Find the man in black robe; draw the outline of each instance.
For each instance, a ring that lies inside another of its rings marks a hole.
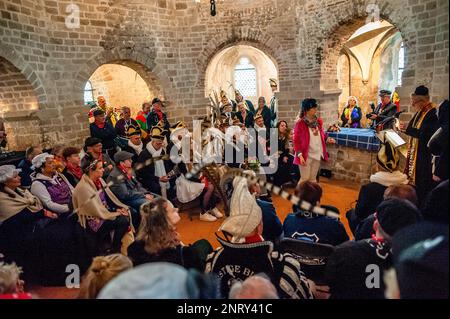
[[[419,201],[419,205],[422,205],[427,195],[436,185],[432,177],[432,154],[427,146],[430,139],[439,128],[439,124],[436,111],[436,107],[431,103],[428,88],[424,86],[419,86],[411,96],[411,104],[416,109],[416,113],[408,125],[402,122],[400,124],[400,128],[404,133],[410,137],[405,173],[407,174],[410,184],[415,185]]]

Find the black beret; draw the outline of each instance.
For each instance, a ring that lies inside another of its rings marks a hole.
[[[94,137],[88,137],[87,139],[86,137],[85,143],[85,147],[88,147],[96,145],[103,142],[102,141],[102,140],[98,138]]]
[[[102,109],[98,108],[94,110],[93,115],[94,116],[104,115],[105,113]]]
[[[413,95],[416,96],[429,96],[429,89],[426,87],[422,85],[418,87],[417,87],[414,92]]]

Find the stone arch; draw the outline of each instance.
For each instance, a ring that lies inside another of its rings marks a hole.
[[[272,94],[269,83],[269,78],[274,78],[278,79],[278,72],[277,67],[272,58],[262,51],[252,46],[239,44],[228,47],[217,53],[211,60],[205,72],[205,97],[209,96],[213,90],[223,89],[227,94],[231,94],[232,99],[234,95],[233,90],[227,83],[236,85],[235,70],[236,65],[239,63],[241,58],[246,57],[256,70],[256,80],[257,90],[256,95],[251,96],[246,94],[244,96],[256,104],[258,97],[263,96],[269,100]]]
[[[20,71],[29,82],[34,90],[37,100],[39,109],[45,109],[48,102],[45,87],[41,78],[33,69],[13,47],[0,41],[0,57],[4,58]]]
[[[316,50],[315,61],[311,61],[311,58],[303,61],[299,60],[299,64],[308,72],[302,72],[302,77],[306,79],[312,76],[321,76],[322,66],[327,63],[332,63],[326,58],[331,54],[329,49],[327,53],[321,49],[329,47],[333,52],[339,53],[346,40],[337,41],[335,36],[337,32],[345,33],[347,39],[359,28],[366,24],[366,20],[368,17],[366,10],[367,6],[367,2],[360,2],[349,1],[341,4],[339,14],[323,8],[324,12],[320,12],[321,19],[327,22],[322,25],[318,25],[314,23],[303,23],[304,29],[300,32],[299,36],[303,40],[302,45],[299,45],[299,58],[306,57],[309,50]],[[383,0],[373,1],[380,9],[380,19],[387,21],[395,27],[400,32],[405,44],[407,55],[406,62],[407,60],[406,70],[414,66],[416,51],[417,32],[412,21],[414,15],[404,11],[412,10],[410,7],[398,6],[388,1]],[[311,43],[308,39],[308,34],[315,34],[319,39],[320,43]],[[341,32],[347,28],[348,32]],[[305,18],[302,16],[297,19]]]
[[[75,77],[73,94],[74,98],[77,102],[82,104],[83,98],[83,93],[85,84],[96,69],[105,64],[119,64],[130,68],[137,72],[147,84],[150,87],[156,88],[158,98],[165,99],[166,96],[172,96],[170,92],[172,88],[169,78],[164,71],[154,62],[154,58],[150,55],[148,55],[141,51],[121,49],[115,48],[116,49],[102,51],[90,59],[80,70]]]
[[[196,87],[198,88],[205,87],[206,73],[208,66],[214,57],[223,50],[236,45],[247,45],[260,50],[270,57],[277,69],[281,79],[288,70],[288,63],[289,56],[278,41],[266,34],[264,34],[259,30],[255,30],[245,27],[225,33],[225,32],[218,37],[212,39],[203,47],[204,49],[198,58],[196,64],[199,70],[199,78]]]

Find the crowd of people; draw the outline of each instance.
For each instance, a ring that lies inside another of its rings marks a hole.
[[[191,154],[183,152],[184,141],[191,138],[187,125],[181,121],[171,125],[162,101],[158,98],[142,104],[142,111],[133,118],[129,107],[122,107],[120,115],[108,106],[104,97],[98,97],[98,105],[89,111],[90,133],[81,150],[71,145],[56,145],[47,153],[39,146],[29,147],[22,162],[18,166],[0,165],[0,268],[0,298],[32,298],[24,289],[23,281],[40,285],[61,285],[65,283],[67,264],[78,264],[83,275],[79,298],[200,298],[311,299],[326,296],[335,299],[384,298],[448,298],[448,100],[437,109],[430,101],[428,89],[419,86],[410,98],[417,112],[409,124],[401,123],[400,128],[411,137],[405,173],[399,171],[400,159],[398,150],[382,137],[382,146],[377,155],[378,170],[361,189],[356,207],[346,214],[352,233],[350,237],[340,219],[317,213],[316,207],[339,214],[339,210],[323,200],[323,190],[318,180],[320,162],[328,160],[327,144],[335,142],[328,137],[318,113],[319,102],[311,97],[302,101],[298,118],[292,131],[286,121],[278,121],[278,102],[274,95],[269,108],[261,97],[256,108],[237,91],[234,102],[223,93],[221,101],[222,115],[216,122],[203,118],[202,157],[220,159],[214,169],[241,168],[246,175],[234,177],[227,192],[207,173],[189,177]],[[186,246],[177,230],[180,207],[196,201],[200,210],[200,221],[211,222],[224,218],[216,234],[219,247],[215,249],[207,240],[201,238]],[[289,184],[295,188],[295,196],[310,204],[307,209],[298,202],[284,221],[280,219],[270,193],[261,184],[262,179],[284,188]],[[342,120],[352,118],[349,124],[357,126],[357,118],[362,118],[355,98],[348,104],[352,109]],[[233,155],[244,153],[244,162],[225,157],[226,149],[231,146]],[[264,163],[278,167],[275,173],[265,174]],[[231,128],[237,131],[230,142],[225,139],[225,132]],[[277,133],[276,151],[270,148],[273,131]],[[248,151],[253,148],[260,150],[254,159]],[[270,80],[271,87],[276,91],[278,82]],[[256,135],[248,134],[250,128],[255,129]],[[299,246],[287,248],[293,242]]]

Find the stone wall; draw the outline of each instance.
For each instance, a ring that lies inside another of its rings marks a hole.
[[[127,106],[131,108],[132,116],[136,116],[138,112],[143,108],[141,106],[144,101],[151,101],[155,96],[155,91],[150,89],[147,84],[137,72],[128,67],[116,64],[105,64],[98,68],[89,79],[92,85],[95,101],[100,95],[104,96],[109,106],[116,108]]]
[[[14,65],[30,83],[37,98],[39,126],[46,143],[64,142],[80,145],[89,132],[83,106],[83,90],[86,82],[98,67],[106,63],[117,63],[132,67],[156,93],[161,98],[167,101],[168,109],[174,121],[180,119],[190,122],[194,118],[204,115],[208,101],[205,97],[205,74],[211,59],[223,49],[239,44],[251,45],[274,59],[278,69],[280,118],[289,120],[290,127],[298,111],[300,100],[310,95],[320,99],[324,119],[330,119],[334,116],[340,93],[337,81],[336,63],[332,63],[339,55],[341,45],[353,32],[364,24],[368,14],[366,10],[368,3],[379,4],[381,17],[393,24],[401,33],[407,49],[407,63],[403,78],[403,85],[399,90],[403,108],[408,108],[409,94],[419,83],[430,86],[433,101],[437,102],[448,97],[448,0],[360,0],[264,0],[242,1],[228,0],[218,1],[217,16],[211,17],[209,13],[209,1],[179,0],[136,0],[122,1],[88,0],[61,1],[47,0],[2,0],[0,4],[0,56]],[[66,7],[72,3],[77,4],[80,10],[80,28],[72,29],[66,27]],[[28,123],[23,128],[19,125],[11,134],[19,135]]]
[[[332,178],[352,181],[356,183],[365,184],[369,182],[370,175],[377,171],[376,152],[369,152],[355,148],[332,145],[326,146],[329,154],[329,161],[322,164],[322,168],[332,170]]]

